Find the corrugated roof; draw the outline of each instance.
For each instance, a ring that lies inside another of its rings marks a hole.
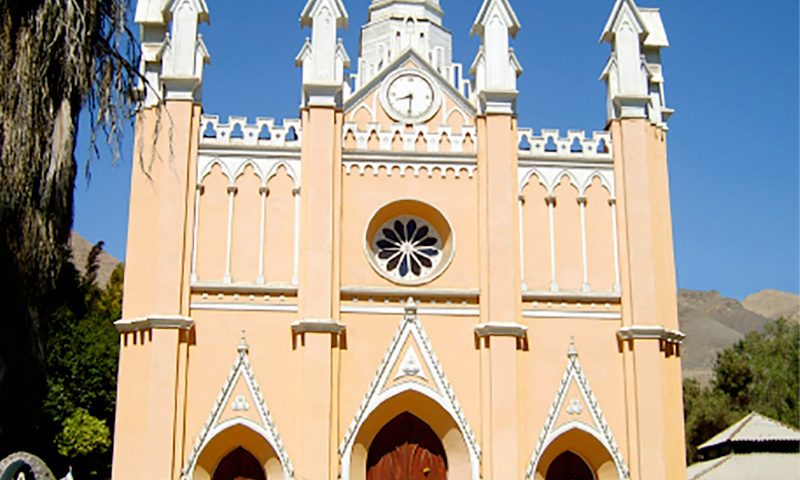
[[[750,454],[733,454],[715,459],[694,464],[687,468],[687,480],[797,480],[800,476],[800,453],[752,453]]]
[[[772,441],[800,441],[800,431],[785,425],[777,421],[754,412],[752,412],[741,420],[715,436],[697,448],[701,449],[730,442],[749,442]]]

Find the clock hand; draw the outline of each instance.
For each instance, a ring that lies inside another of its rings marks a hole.
[[[408,110],[408,115],[411,115],[412,111],[413,93],[410,93],[408,96],[409,103]]]

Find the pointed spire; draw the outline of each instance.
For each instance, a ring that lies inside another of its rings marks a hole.
[[[510,45],[510,38],[515,37],[520,28],[520,24],[508,0],[484,0],[484,1],[470,33],[481,36],[481,44],[471,70],[476,80],[475,90],[479,97],[482,112],[504,113],[513,114],[515,109],[515,102],[517,94],[517,78],[522,72],[522,68]]]
[[[198,32],[199,22],[209,22],[209,11],[205,0],[173,0],[169,5],[168,13],[171,20],[170,32],[166,36],[165,41],[162,68],[162,80],[166,88],[167,99],[199,101],[201,94],[200,87],[202,80],[204,63],[210,63],[210,56],[201,36]]]
[[[308,0],[300,16],[301,27],[311,27],[311,38],[307,39],[296,60],[297,64],[303,68],[303,88],[304,92],[303,105],[313,104],[330,106],[340,104],[344,80],[344,69],[349,66],[349,59],[342,44],[337,40],[337,29],[347,27],[348,14],[341,0]]]
[[[654,123],[665,128],[667,120],[673,111],[665,106],[662,71],[660,60],[660,49],[668,46],[667,36],[658,9],[646,8],[639,8],[633,0],[616,0],[599,41],[611,44],[612,50],[611,55],[601,77],[607,83],[608,97],[608,120],[647,117]]]

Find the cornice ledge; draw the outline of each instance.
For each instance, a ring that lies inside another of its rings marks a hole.
[[[319,333],[342,334],[346,329],[346,325],[335,321],[331,319],[308,319],[294,322],[291,327],[293,334],[298,335],[309,333]]]
[[[526,326],[515,323],[493,323],[478,324],[475,328],[475,333],[479,338],[490,337],[513,337],[525,339],[528,329]]]
[[[620,341],[636,340],[641,339],[650,339],[664,341],[668,343],[681,345],[686,336],[684,333],[678,330],[671,330],[659,325],[632,325],[621,328],[617,331],[617,336]]]
[[[194,322],[190,317],[175,315],[150,315],[152,316],[129,319],[121,319],[113,323],[119,333],[126,333],[154,329],[164,329],[189,330],[194,327]]]

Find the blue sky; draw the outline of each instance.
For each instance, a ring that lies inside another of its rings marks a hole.
[[[670,184],[678,285],[683,288],[721,291],[724,295],[740,298],[766,287],[800,292],[800,236],[798,79],[798,2],[794,0],[766,0],[758,2],[705,0],[662,0],[638,5],[660,7],[671,45],[663,54],[667,103],[677,111],[671,121],[668,140]],[[523,26],[513,45],[525,71],[519,82],[519,119],[522,127],[596,130],[604,128],[604,86],[597,80],[608,56],[608,47],[597,42],[614,0],[576,0],[570,1],[510,0]],[[293,60],[309,32],[300,30],[298,19],[303,0],[208,0],[212,24],[201,29],[212,57],[204,82],[204,110],[208,114],[297,118],[301,75]],[[81,177],[77,183],[74,228],[93,242],[104,240],[109,253],[124,259],[132,149],[132,129],[127,130],[120,161],[114,164],[108,149],[101,146],[101,157],[91,163],[91,183]],[[468,34],[481,0],[441,0],[446,26],[453,34],[455,61],[470,65],[478,42]],[[365,22],[369,0],[344,0],[350,19],[350,28],[342,34],[350,57],[357,59],[360,26]],[[88,157],[88,129],[82,126],[76,154],[82,167]]]

